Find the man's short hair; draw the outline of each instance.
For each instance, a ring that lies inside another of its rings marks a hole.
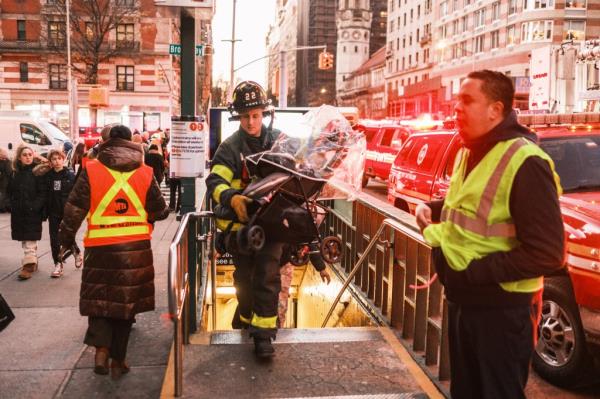
[[[481,70],[477,71],[474,71],[468,74],[468,78],[481,80],[482,84],[481,88],[486,97],[493,102],[500,101],[503,105],[503,113],[504,117],[508,116],[512,111],[515,91],[512,80],[504,74],[500,72],[489,70]]]

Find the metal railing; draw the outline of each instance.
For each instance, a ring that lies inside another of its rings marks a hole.
[[[212,309],[213,330],[216,322],[216,273],[214,240],[216,229],[213,213],[208,211],[185,213],[169,249],[168,274],[168,299],[169,313],[174,325],[174,385],[176,398],[181,396],[183,387],[183,345],[189,343],[189,332],[195,332],[198,323],[207,319],[204,310],[206,306],[207,281],[210,281],[210,289]],[[210,279],[208,267],[210,263]]]
[[[439,281],[430,281],[435,273],[431,259],[431,249],[424,241],[412,216],[370,196],[361,195],[352,205],[351,215],[344,215],[335,209],[330,213],[324,223],[327,235],[335,235],[342,240],[343,255],[340,267],[341,274],[346,276],[345,282],[323,325],[325,326],[342,294],[350,285],[365,301],[369,308],[374,309],[379,320],[396,330],[415,359],[423,361],[425,370],[434,382],[448,380],[450,371],[447,326],[447,306],[443,293],[443,288]]]

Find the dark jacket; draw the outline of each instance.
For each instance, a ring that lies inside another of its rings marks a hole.
[[[509,204],[511,216],[515,225],[519,246],[507,252],[496,252],[471,262],[465,271],[457,272],[450,268],[440,248],[433,248],[432,254],[435,267],[448,299],[453,302],[465,305],[480,306],[505,306],[529,304],[535,294],[517,293],[509,293],[500,288],[499,283],[537,277],[555,273],[564,266],[564,230],[556,187],[549,164],[539,157],[529,157],[522,165],[516,174],[510,194]],[[536,142],[537,136],[519,124],[513,111],[507,118],[479,140],[463,143],[470,151],[467,173],[469,173],[498,142],[523,137]],[[443,200],[428,203],[432,209],[432,220],[437,223],[440,219]]]
[[[0,159],[0,210],[7,209],[10,205],[10,201],[7,192],[12,173],[11,159]]]
[[[145,154],[145,164],[149,166],[153,169],[154,176],[159,184],[163,181],[165,165],[163,156],[159,152],[155,150],[151,150],[151,151]]]
[[[10,199],[11,211],[11,235],[13,240],[22,241],[37,241],[41,239],[42,228],[42,224],[46,194],[46,189],[44,177],[40,176],[34,176],[33,172],[34,164],[24,166],[18,161],[17,169],[11,177],[8,186],[8,194]]]
[[[67,200],[75,181],[75,174],[69,168],[63,168],[61,171],[57,172],[52,169],[47,172],[44,176],[45,177],[47,193],[46,208],[47,215],[58,218],[62,217]]]
[[[86,316],[107,317],[119,319],[132,319],[136,313],[154,310],[154,272],[152,251],[149,239],[121,244],[85,248],[85,258],[80,295],[80,314]],[[70,247],[75,239],[75,235],[90,208],[90,184],[87,172],[84,168],[76,182],[65,207],[63,220],[60,227],[59,240],[62,247]],[[139,145],[119,138],[112,138],[100,146],[97,159],[107,167],[122,172],[127,172],[139,168],[143,162],[143,150]],[[145,207],[150,223],[168,217],[168,210],[157,183],[153,180],[147,193]]]
[[[270,132],[263,124],[261,132],[261,136],[256,138],[249,135],[241,129],[237,131],[220,144],[211,163],[213,170],[216,165],[220,165],[228,169],[233,180],[241,180],[242,184],[248,184],[249,178],[247,171],[244,171],[243,157],[256,153],[270,149],[276,139],[279,135],[280,131],[274,129]],[[231,198],[235,195],[241,193],[242,189],[232,187],[231,181],[227,181],[222,175],[218,174],[213,171],[208,176],[206,182],[208,191],[207,195],[212,198],[215,190],[218,186],[223,184],[229,186],[229,188],[221,192],[220,196],[216,199],[217,203],[230,208]]]

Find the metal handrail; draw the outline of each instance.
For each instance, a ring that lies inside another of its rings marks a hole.
[[[347,277],[338,294],[332,304],[321,326],[323,328],[325,328],[329,320],[341,298],[343,294],[350,284],[352,280],[361,267],[375,245],[378,241],[386,226],[392,227],[393,229],[403,231],[407,234],[411,235],[414,239],[420,237],[417,233],[407,230],[404,225],[395,220],[389,218],[385,218],[376,233],[372,236],[367,246]]]
[[[203,248],[200,252],[200,266],[197,261],[198,257],[194,255],[194,261],[190,262],[189,256],[190,236],[197,243],[209,242],[208,256],[210,260],[210,271],[213,329],[216,322],[216,272],[214,240],[216,229],[213,213],[208,211],[192,212],[185,214],[169,248],[168,273],[168,307],[170,316],[174,324],[174,364],[175,396],[179,397],[182,393],[183,377],[183,344],[188,341],[189,331],[186,327],[190,300],[197,300],[190,297],[190,267],[194,268],[195,276],[198,265],[202,272],[202,276],[206,275],[205,271],[207,266],[207,255]],[[210,220],[208,232],[202,235],[197,234],[198,221]],[[194,235],[190,235],[191,227]]]

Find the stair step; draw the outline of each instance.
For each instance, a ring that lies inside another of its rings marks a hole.
[[[425,399],[429,397],[422,392],[416,392],[414,393],[409,393],[387,394],[355,395],[333,396],[306,397],[298,397],[280,398],[283,399]]]
[[[377,328],[371,327],[352,327],[350,328],[286,329],[278,329],[277,338],[273,344],[310,343],[358,342],[380,340],[381,336]],[[232,331],[216,331],[212,332],[210,340],[210,345],[234,345],[251,343],[252,339],[248,337],[248,332],[244,330],[234,330]]]

